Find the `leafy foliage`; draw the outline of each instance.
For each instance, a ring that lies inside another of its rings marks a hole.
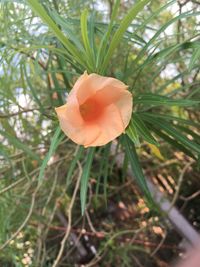
[[[86,70],[90,73],[95,72],[100,74],[119,78],[128,85],[134,99],[133,115],[125,134],[117,142],[115,153],[124,153],[129,163],[136,181],[149,206],[153,209],[153,200],[148,189],[140,160],[140,152],[146,142],[161,147],[163,140],[170,145],[171,149],[181,151],[196,160],[200,159],[200,123],[199,110],[200,104],[199,61],[200,53],[199,30],[196,25],[199,14],[198,6],[194,3],[183,11],[178,9],[179,14],[173,13],[173,8],[177,8],[177,1],[129,1],[125,3],[116,0],[110,11],[110,17],[106,17],[102,11],[92,5],[92,1],[51,1],[28,0],[24,1],[13,1],[5,0],[0,3],[0,110],[1,127],[0,161],[2,182],[0,187],[1,209],[1,228],[0,239],[5,249],[0,252],[0,263],[6,259],[19,267],[23,256],[13,257],[16,249],[15,245],[9,247],[7,242],[12,237],[12,233],[19,234],[16,229],[21,229],[25,237],[34,236],[31,241],[38,250],[35,266],[49,266],[50,263],[45,260],[43,241],[37,238],[42,232],[43,226],[35,225],[40,221],[47,225],[43,238],[47,236],[57,209],[65,210],[73,196],[72,192],[79,170],[77,166],[82,166],[80,189],[80,198],[76,197],[78,208],[80,201],[82,214],[87,210],[87,196],[91,178],[95,177],[96,193],[101,195],[101,182],[103,177],[104,197],[109,183],[109,176],[113,171],[113,164],[109,164],[109,160],[114,158],[111,143],[102,149],[96,148],[86,149],[76,146],[62,134],[53,109],[65,102],[66,96],[72,87],[76,78]],[[30,201],[30,196],[35,197],[37,192],[38,201]],[[127,164],[123,166],[126,173]],[[51,250],[46,253],[51,256]]]

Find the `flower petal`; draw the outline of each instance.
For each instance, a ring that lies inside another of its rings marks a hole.
[[[110,88],[107,86],[98,91],[97,92],[95,95],[95,97],[103,106],[107,106],[116,102],[121,98],[123,98],[123,96],[125,92],[123,89],[119,88]]]
[[[123,91],[128,88],[127,87],[125,84],[118,80],[114,78],[101,76],[97,74],[90,74],[83,80],[82,80],[81,84],[77,85],[75,84],[73,91],[75,89],[77,94],[77,98],[80,105],[84,103],[89,97],[91,97],[100,90],[106,89],[103,91],[112,91],[116,89],[116,91]]]
[[[101,76],[97,74],[93,73],[88,76],[88,80],[90,84],[91,88],[92,86],[96,92],[106,87],[115,88],[121,89],[124,90],[128,88],[128,86],[124,84],[124,83],[117,79],[110,77]]]
[[[87,72],[85,71],[78,79],[75,83],[67,98],[67,102],[70,101],[74,101],[74,97],[75,98],[77,102],[77,93],[80,88],[85,81],[87,80],[88,76]]]
[[[122,120],[125,128],[127,127],[130,121],[132,114],[132,95],[128,90],[124,92],[123,97],[122,97],[115,102],[115,104],[121,114]]]
[[[96,92],[95,88],[95,82],[93,87],[93,85],[92,85],[90,81],[91,81],[91,75],[87,75],[83,81],[79,84],[77,86],[76,82],[73,89],[72,90],[72,91],[75,90],[76,92],[77,102],[78,100],[79,105],[81,105],[89,98],[93,96]]]
[[[57,113],[59,120],[61,128],[66,135],[76,143],[82,145],[87,146],[98,138],[98,137],[100,133],[100,128],[95,124],[87,124],[85,123],[80,115],[79,110],[77,113],[77,108],[75,105],[74,107],[70,104],[66,104],[62,106],[55,109]]]
[[[57,108],[55,108],[55,110],[60,121],[67,121],[65,122],[65,126],[66,128],[68,124],[70,124],[74,127],[79,127],[83,125],[84,123],[84,122],[79,110],[79,106],[73,104],[75,103],[68,103],[66,104]]]
[[[65,125],[65,120],[62,125],[62,121],[60,121],[61,127],[62,129],[68,137],[76,143],[80,145],[82,145],[86,147],[90,146],[91,142],[92,143],[99,137],[100,133],[100,128],[95,124],[84,125],[83,127],[75,128],[72,125],[68,124],[66,128]]]
[[[108,137],[113,139],[118,136],[124,131],[124,127],[120,112],[119,111],[117,107],[113,104],[112,104],[107,107],[106,107],[103,115],[98,122],[98,124],[103,131],[105,131],[105,132]]]
[[[97,146],[104,145],[111,141],[123,133],[130,120],[132,112],[132,94],[127,90],[127,86],[119,80],[109,77],[105,77],[95,74],[91,74],[89,75],[85,72],[76,82],[67,99],[67,104],[55,109],[57,113],[61,127],[65,134],[76,143],[86,147],[91,146]]]
[[[102,117],[98,120],[98,124],[100,128],[101,132],[101,133],[98,138],[91,143],[90,146],[99,146],[104,145],[108,143],[123,133],[125,128],[124,127],[120,112],[119,111],[117,107],[113,104],[105,108],[105,111]]]

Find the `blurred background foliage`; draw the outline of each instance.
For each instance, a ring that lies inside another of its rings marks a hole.
[[[200,41],[199,37],[200,23],[200,1],[174,0],[169,1],[155,0],[130,1],[48,0],[29,0],[19,1],[0,0],[0,179],[0,266],[7,267],[18,266],[73,266],[80,263],[90,266],[150,266],[166,266],[178,254],[180,249],[177,244],[181,237],[172,230],[154,204],[146,185],[145,174],[177,205],[196,228],[200,227],[200,216],[197,212],[200,184],[199,180],[200,130]],[[134,97],[134,110],[132,119],[125,135],[105,147],[85,149],[72,143],[60,130],[54,108],[66,102],[67,95],[76,80],[85,70],[120,79],[127,84]],[[134,181],[126,173],[129,162],[132,169]],[[119,166],[116,160],[117,155],[122,155],[123,165]]]

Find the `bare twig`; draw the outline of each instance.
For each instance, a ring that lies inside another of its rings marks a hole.
[[[8,186],[4,188],[0,191],[0,195],[8,191],[16,186],[21,183],[25,180],[26,180],[26,177],[22,177],[22,178],[13,183]]]
[[[191,195],[187,197],[180,196],[182,197],[179,197],[185,201],[189,201],[195,198],[200,195],[200,190],[197,191]]]
[[[86,235],[94,237],[101,239],[105,237],[106,233],[104,232],[99,232],[93,233],[95,232],[89,232],[84,229],[85,230],[81,229],[77,229],[71,228],[71,232],[77,233],[82,235]],[[66,232],[66,226],[62,227],[64,226],[58,226],[50,225],[49,223],[47,224],[42,223],[44,224],[42,225],[46,227],[44,228],[48,228],[50,229],[62,231]],[[38,223],[34,222],[30,222],[30,224],[34,226],[38,226]]]
[[[79,165],[80,171],[77,180],[73,194],[67,213],[68,213],[68,223],[67,227],[66,232],[61,242],[61,246],[57,256],[54,262],[52,267],[57,267],[62,256],[64,250],[65,244],[69,236],[71,228],[72,220],[72,210],[75,200],[79,187],[82,173],[82,169],[80,165],[79,163]]]
[[[94,227],[89,215],[88,211],[86,209],[85,213],[89,226],[92,232],[95,233],[97,232]]]
[[[165,233],[158,245],[153,251],[151,254],[152,257],[156,254],[163,245],[165,241],[167,236],[167,232],[165,232]]]
[[[36,266],[40,265],[38,264],[42,249],[43,244],[43,240],[44,240],[48,233],[49,228],[47,226],[46,230],[43,235],[42,234],[42,233],[44,229],[44,225],[40,224],[38,226],[38,238],[39,236],[38,242],[38,246],[37,244],[38,250],[37,248]],[[62,162],[59,162],[56,167],[55,175],[54,177],[54,181],[50,192],[42,210],[41,214],[44,218],[44,216],[46,212],[47,206],[49,203],[52,197],[56,187],[58,176],[58,170]],[[55,213],[55,210],[51,215],[51,220],[53,219],[52,215],[56,214]],[[42,235],[42,239],[41,236],[41,234]]]
[[[0,113],[0,118],[4,119],[20,115],[21,114],[30,112],[39,111],[41,110],[38,108],[31,108],[33,109],[29,109],[21,110],[17,112],[9,114],[4,114]],[[50,109],[53,107],[46,107],[43,109]]]
[[[171,208],[175,205],[176,201],[177,201],[180,190],[183,180],[185,174],[187,170],[194,162],[193,160],[192,162],[190,162],[187,164],[186,164],[181,173],[179,177],[177,186],[176,187],[176,191],[174,195],[173,199],[171,203]]]
[[[30,208],[28,213],[25,219],[21,225],[13,235],[1,246],[0,245],[0,250],[4,249],[10,242],[11,241],[17,237],[18,235],[26,225],[30,218],[32,214],[35,203],[36,197],[36,195],[40,187],[41,186],[37,186],[37,187],[32,196],[32,198]]]
[[[136,263],[139,267],[144,267],[144,265],[142,265],[136,256],[132,255],[132,257]]]
[[[101,260],[103,255],[104,255],[105,251],[105,249],[109,246],[110,242],[117,238],[117,237],[128,234],[138,234],[136,233],[140,232],[146,228],[147,227],[142,227],[144,228],[140,228],[135,230],[125,230],[117,233],[112,236],[111,237],[105,244],[103,248],[96,254],[94,259],[89,263],[85,265],[85,267],[89,267],[96,266],[97,263]]]
[[[200,2],[197,0],[191,0],[191,2],[193,2],[195,4],[200,5]]]

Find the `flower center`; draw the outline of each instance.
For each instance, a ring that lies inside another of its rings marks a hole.
[[[80,105],[79,109],[82,117],[85,121],[90,122],[95,120],[99,118],[99,117],[102,113],[103,112],[103,108],[102,104],[98,102],[95,98],[89,98],[89,99],[85,101],[82,105]]]

